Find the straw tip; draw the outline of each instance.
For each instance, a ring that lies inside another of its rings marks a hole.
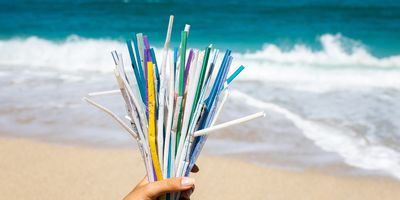
[[[266,115],[265,111],[262,111],[261,114],[262,117],[266,117]]]
[[[185,30],[185,32],[189,32],[190,28],[190,25],[189,24],[185,24],[184,32]]]

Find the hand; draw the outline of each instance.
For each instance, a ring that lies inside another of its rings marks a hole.
[[[180,199],[185,200],[189,200],[190,196],[194,189],[194,184],[195,180],[193,178],[185,177],[176,177],[159,181],[153,182],[148,181],[146,176],[123,200],[155,200],[162,195],[168,192],[175,192],[182,191]],[[199,171],[199,168],[195,165],[191,171],[195,173]]]

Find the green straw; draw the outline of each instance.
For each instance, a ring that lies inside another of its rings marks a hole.
[[[196,90],[195,98],[194,99],[191,114],[192,116],[195,111],[196,107],[196,106],[198,102],[200,95],[201,91],[203,87],[204,78],[208,63],[210,53],[212,46],[213,45],[210,45],[206,48],[201,70],[198,84]]]
[[[184,31],[182,31],[181,34],[181,43],[180,60],[179,85],[178,92],[178,96],[179,96],[183,97],[184,93],[184,76],[185,70],[186,54],[187,40],[187,36],[188,32]],[[181,133],[181,126],[182,122],[181,121],[183,114],[182,115],[182,110],[184,103],[183,101],[179,110],[178,120],[176,138],[176,151],[177,151]]]
[[[184,75],[185,71],[186,55],[187,38],[187,34],[189,34],[185,31],[182,31],[181,36],[181,43],[180,60],[180,65],[179,82],[179,87],[178,94],[179,96],[183,96],[184,90]]]

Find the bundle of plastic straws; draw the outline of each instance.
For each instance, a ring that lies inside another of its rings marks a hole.
[[[230,84],[245,67],[240,66],[228,76],[233,58],[230,50],[226,50],[221,63],[217,65],[219,50],[213,48],[211,44],[202,51],[187,48],[190,25],[186,25],[181,34],[180,46],[171,52],[169,48],[173,22],[173,16],[170,16],[161,62],[157,61],[154,49],[150,46],[149,38],[141,33],[133,34],[132,39],[126,42],[132,66],[126,67],[123,62],[122,55],[115,51],[111,53],[115,63],[114,74],[119,87],[118,90],[90,93],[89,96],[95,96],[111,94],[121,94],[124,100],[127,113],[124,120],[110,110],[88,98],[84,96],[84,100],[105,112],[117,121],[124,129],[130,133],[137,142],[145,164],[149,181],[156,181],[173,177],[188,176],[198,157],[207,138],[207,134],[241,123],[265,116],[263,112],[258,113],[217,125],[215,123],[227,99]],[[179,193],[167,194],[167,199],[178,199]]]

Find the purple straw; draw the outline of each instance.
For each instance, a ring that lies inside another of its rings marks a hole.
[[[148,36],[146,35],[143,36],[144,44],[146,49],[150,49],[150,44],[149,43]]]
[[[191,49],[189,53],[188,59],[186,65],[184,76],[184,87],[186,86],[188,74],[190,69],[192,58],[193,60],[193,49]]]
[[[148,72],[147,68],[147,63],[149,59],[148,55],[149,49],[144,49],[144,63],[145,81],[146,90],[145,91],[145,97],[146,111],[147,116],[148,114],[148,75],[147,77]]]

